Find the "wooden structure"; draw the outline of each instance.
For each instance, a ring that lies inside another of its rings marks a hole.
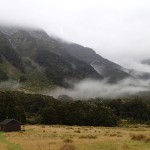
[[[22,123],[14,119],[6,119],[1,122],[0,123],[0,130],[6,132],[19,131],[21,130],[21,127]]]

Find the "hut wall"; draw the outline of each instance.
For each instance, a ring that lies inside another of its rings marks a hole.
[[[20,131],[21,130],[21,126],[20,123],[19,123],[14,120],[14,121],[9,122],[8,124],[4,125],[3,130],[3,131],[7,132],[16,131]]]

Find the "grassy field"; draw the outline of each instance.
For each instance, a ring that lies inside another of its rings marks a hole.
[[[31,125],[27,126],[24,126],[25,131],[18,132],[4,133],[0,132],[0,150],[150,150],[150,128],[147,126],[135,125],[137,126],[115,127],[111,128],[101,127],[89,127],[67,126],[54,126]]]
[[[16,144],[17,143],[12,143],[6,139],[5,134],[6,133],[0,132],[0,150],[4,150],[2,149],[6,150],[4,149],[11,150],[21,150],[21,149],[20,145]]]

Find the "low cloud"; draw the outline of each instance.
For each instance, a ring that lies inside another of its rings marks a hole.
[[[126,68],[131,69],[133,69],[142,73],[142,72],[145,73],[150,73],[150,65],[141,63],[140,61],[130,61],[126,62],[123,66],[126,66]]]
[[[58,87],[52,91],[48,92],[49,91],[44,92],[44,94],[51,95],[55,97],[56,98],[60,95],[67,95],[74,98],[75,99],[86,99],[99,97],[106,98],[114,98],[126,95],[128,94],[129,95],[135,94],[139,92],[146,91],[150,91],[150,80],[140,80],[128,78],[128,79],[123,80],[115,84],[110,84],[105,80],[101,81],[88,79],[83,80],[77,83],[75,83],[73,84],[73,88],[67,89]]]
[[[129,58],[133,59],[138,60],[149,58],[150,54],[150,41],[149,43],[150,35],[150,10],[149,8],[150,4],[150,0],[83,0],[78,0],[74,1],[66,0],[54,0],[56,1],[48,0],[0,0],[0,23],[2,24],[37,27],[42,28],[47,31],[51,35],[55,35],[68,41],[70,41],[95,49],[97,53],[110,60],[116,62],[120,64],[124,61],[128,62],[127,59]]]

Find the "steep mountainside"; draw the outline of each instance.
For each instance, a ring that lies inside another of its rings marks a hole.
[[[62,41],[62,45],[65,47],[69,54],[85,62],[90,65],[100,74],[106,78],[111,82],[115,82],[121,80],[125,78],[130,77],[130,75],[128,73],[124,72],[122,67],[121,66],[110,61],[104,58],[97,54],[96,53],[95,51],[89,48],[81,46],[82,45],[75,44],[63,43]]]
[[[94,70],[91,66],[84,62],[68,54],[66,50],[58,41],[53,38],[49,37],[45,32],[41,30],[21,29],[12,29],[7,30],[6,28],[1,28],[0,39],[0,70],[1,74],[0,76],[0,80],[15,79],[19,80],[22,82],[28,82],[32,84],[48,84],[65,86],[69,85],[64,80],[80,80],[85,78],[102,79],[104,78]]]
[[[108,60],[97,54],[93,49],[81,46],[77,44],[64,42],[58,39],[51,37],[45,32],[43,30],[35,29],[3,27],[0,27],[0,81],[5,81],[10,79],[18,81],[25,85],[34,86],[36,87],[53,85],[68,86],[70,81],[74,81],[81,80],[86,78],[99,79],[108,79],[109,82],[114,83],[121,80],[129,77],[145,79],[150,79],[150,73],[140,73],[134,70],[126,69],[119,65]],[[148,61],[142,63],[147,63]]]

